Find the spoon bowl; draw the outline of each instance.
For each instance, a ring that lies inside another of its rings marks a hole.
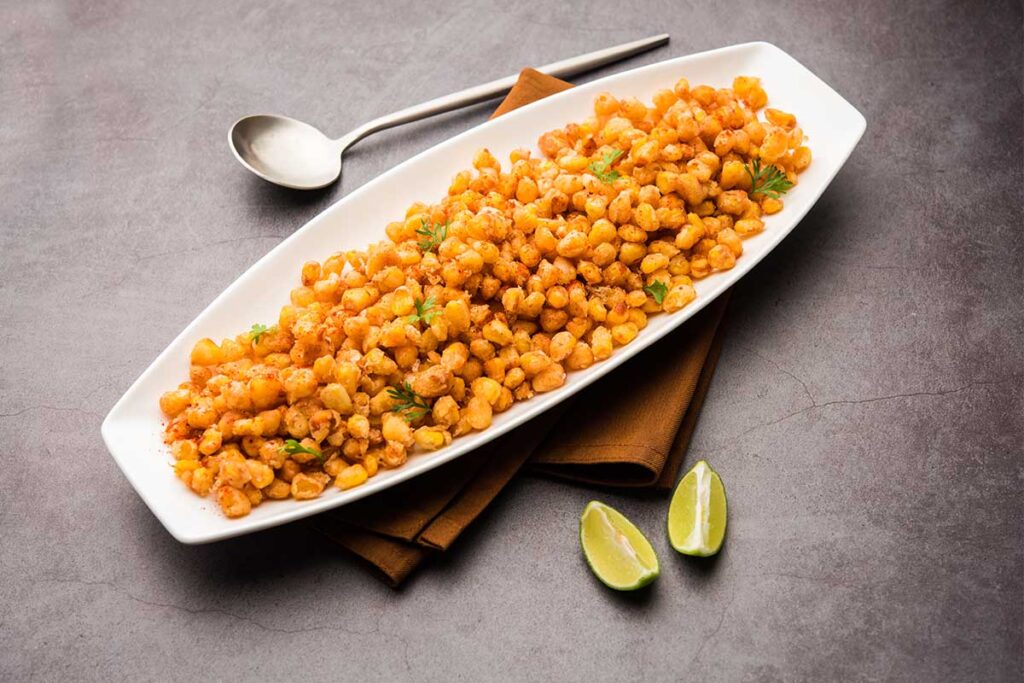
[[[310,190],[324,187],[334,182],[341,174],[341,161],[342,145],[311,125],[288,117],[272,115],[252,115],[238,120],[229,130],[229,144],[237,160],[261,178],[289,188]]]

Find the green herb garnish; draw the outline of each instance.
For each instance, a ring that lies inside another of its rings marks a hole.
[[[254,343],[258,343],[262,335],[270,331],[270,327],[258,323],[252,325],[249,335],[251,339]]]
[[[440,314],[440,310],[436,309],[435,305],[435,301],[433,297],[428,297],[424,300],[414,300],[414,306],[417,311],[413,314],[409,315],[407,319],[409,323],[415,323],[421,321],[428,325]]]
[[[446,238],[449,225],[449,221],[445,221],[443,224],[439,223],[429,226],[426,220],[421,219],[421,227],[415,232],[424,239],[418,240],[418,245],[425,254],[430,251],[437,248]]]
[[[431,407],[424,399],[414,392],[408,382],[404,382],[402,386],[397,388],[392,387],[388,389],[388,396],[398,403],[394,407],[395,411],[401,414],[406,421],[410,423],[423,417],[430,412]]]
[[[653,283],[644,287],[644,291],[651,295],[655,302],[659,305],[661,305],[668,291],[667,286],[662,282],[656,279]]]
[[[623,151],[616,149],[605,154],[601,161],[596,161],[589,164],[588,169],[600,180],[605,183],[610,183],[619,178],[620,174],[615,170],[610,168],[616,159],[623,154]]]
[[[788,191],[793,187],[793,183],[789,181],[784,171],[774,165],[770,165],[762,167],[760,159],[755,159],[749,167],[745,167],[752,184],[751,194],[761,194],[774,199],[778,199],[780,195]]]
[[[281,449],[285,453],[292,455],[299,453],[304,453],[312,455],[321,460],[323,459],[323,454],[321,451],[303,446],[302,444],[294,439],[287,439]]]

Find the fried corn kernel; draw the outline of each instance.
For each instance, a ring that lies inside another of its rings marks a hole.
[[[473,429],[482,430],[490,426],[493,415],[493,411],[491,403],[485,398],[481,396],[473,396],[462,413],[462,417]]]
[[[486,377],[479,377],[472,382],[471,389],[474,396],[482,396],[489,404],[493,406],[499,398],[501,388],[501,384],[492,378]]]
[[[425,450],[430,451],[436,450],[451,442],[451,435],[443,429],[438,427],[421,427],[414,432],[414,438],[416,445]]]
[[[320,477],[304,473],[299,473],[294,476],[291,481],[291,495],[297,499],[311,499],[319,497],[325,488],[326,476]]]
[[[174,464],[174,471],[177,477],[182,478],[187,473],[193,472],[202,466],[198,460],[180,460]]]
[[[506,164],[484,149],[451,181],[447,196],[432,204],[416,202],[384,227],[387,240],[304,263],[275,322],[221,341],[205,338],[194,343],[186,381],[159,396],[176,476],[198,495],[214,495],[226,516],[241,517],[265,500],[318,498],[331,480],[341,489],[360,485],[382,468],[398,468],[417,452],[439,450],[460,435],[486,428],[514,403],[564,386],[568,372],[587,369],[638,337],[652,315],[677,312],[697,297],[694,281],[734,267],[743,252],[743,239],[766,230],[766,218],[782,210],[781,192],[813,161],[795,114],[768,107],[768,95],[757,78],[738,76],[728,88],[693,85],[684,79],[654,94],[652,104],[604,93],[594,101],[594,118],[545,133],[538,141],[539,155],[515,149]],[[665,287],[656,298],[649,288],[656,282]]]
[[[252,479],[249,470],[245,463],[244,459],[239,458],[239,460],[229,459],[224,459],[220,462],[218,472],[218,482],[239,489],[241,488]]]
[[[291,494],[291,487],[289,483],[281,479],[275,478],[270,484],[263,489],[265,496],[270,499],[275,499],[279,500],[288,498]]]
[[[198,341],[193,348],[191,354],[191,361],[194,365],[207,366],[215,365],[224,361],[223,354],[219,346],[211,339],[205,338]]]
[[[540,393],[551,391],[560,387],[564,384],[566,377],[566,372],[564,367],[558,363],[551,363],[534,376],[531,383],[532,388],[535,392]]]
[[[269,486],[274,480],[274,470],[269,466],[259,461],[250,459],[245,462],[250,474],[250,483],[257,488],[263,488]]]
[[[718,244],[711,248],[708,254],[707,259],[710,266],[716,270],[726,270],[730,269],[735,265],[736,257],[730,248],[722,244]]]
[[[180,440],[174,442],[172,446],[172,454],[176,460],[199,460],[199,455],[198,447],[195,442],[190,440]]]
[[[182,388],[164,393],[160,398],[160,409],[169,417],[175,417],[181,413],[191,405],[191,392],[187,389]]]
[[[345,490],[361,485],[368,479],[369,475],[367,469],[361,464],[353,464],[340,472],[334,482],[336,487],[340,489]]]
[[[366,469],[369,477],[375,476],[379,468],[379,461],[376,455],[368,454],[363,457],[362,462],[363,467]]]
[[[247,515],[251,510],[252,504],[249,498],[240,490],[228,485],[218,486],[216,491],[217,502],[225,516],[232,518],[237,518]]]
[[[189,485],[192,490],[197,494],[201,496],[207,496],[213,484],[214,478],[213,472],[209,469],[205,467],[199,467],[192,472],[192,476]]]
[[[222,444],[222,433],[216,429],[211,427],[204,431],[199,443],[198,450],[204,455],[212,455],[220,449]]]

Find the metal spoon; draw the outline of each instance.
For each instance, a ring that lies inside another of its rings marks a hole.
[[[364,137],[375,132],[495,98],[509,90],[516,82],[518,75],[513,75],[413,106],[368,122],[338,139],[331,139],[311,125],[288,117],[272,115],[247,116],[237,121],[229,130],[229,143],[235,156],[242,165],[265,180],[293,189],[316,189],[331,184],[340,176],[342,155],[348,147]],[[565,78],[629,57],[667,43],[670,35],[663,34],[556,62],[537,69],[543,73]]]

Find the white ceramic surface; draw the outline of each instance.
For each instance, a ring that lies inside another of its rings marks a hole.
[[[148,506],[176,540],[192,544],[211,542],[275,526],[349,503],[422,473],[474,449],[543,412],[604,375],[683,323],[749,271],[797,225],[841,168],[865,130],[865,118],[830,87],[782,50],[768,43],[749,43],[674,59],[608,77],[547,98],[483,124],[410,159],[333,204],[262,258],[223,292],[167,347],[108,413],[101,431],[111,455]],[[160,394],[187,378],[190,348],[201,337],[220,339],[248,329],[255,321],[274,321],[305,260],[321,260],[337,250],[360,248],[385,237],[384,225],[403,216],[405,207],[415,201],[433,201],[445,195],[450,179],[461,169],[470,168],[474,152],[484,146],[507,163],[508,153],[515,147],[534,147],[541,133],[588,117],[594,97],[603,90],[648,101],[657,89],[669,88],[682,76],[692,83],[728,87],[736,75],[760,76],[773,106],[794,113],[806,134],[815,159],[786,198],[783,212],[767,218],[765,232],[744,241],[744,253],[734,269],[697,281],[698,299],[676,314],[655,316],[634,342],[616,351],[611,359],[571,374],[563,388],[518,404],[497,416],[489,429],[458,438],[450,446],[434,453],[415,455],[400,469],[383,471],[360,487],[342,492],[331,487],[316,501],[268,501],[237,521],[224,518],[213,499],[196,497],[172,475],[172,458],[161,439],[163,420],[157,404]]]

